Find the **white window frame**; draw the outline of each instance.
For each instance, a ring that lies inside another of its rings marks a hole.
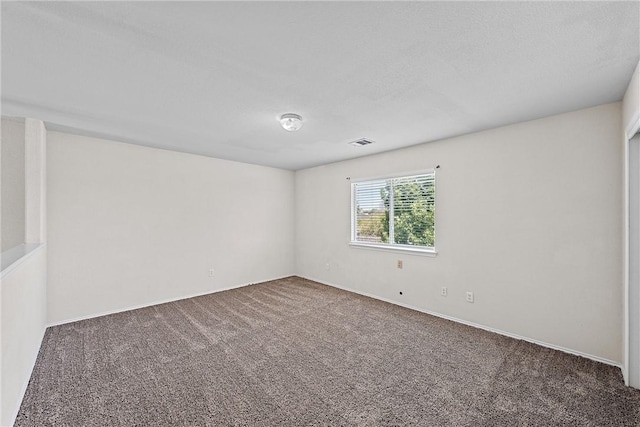
[[[397,244],[393,243],[375,243],[356,241],[356,225],[357,217],[356,190],[356,185],[363,182],[385,180],[402,178],[428,174],[433,174],[434,178],[434,187],[436,184],[436,168],[406,172],[368,178],[362,178],[351,181],[350,189],[351,191],[351,206],[350,210],[351,222],[351,233],[349,245],[354,248],[367,249],[407,253],[416,255],[431,256],[436,256],[437,252],[434,241],[434,247]],[[390,214],[389,232],[390,236],[390,241],[393,234],[392,230],[393,224],[393,215]],[[435,228],[437,225],[437,203],[436,205],[436,216],[434,224],[434,234],[437,235]],[[390,193],[390,206],[393,206],[393,192]]]

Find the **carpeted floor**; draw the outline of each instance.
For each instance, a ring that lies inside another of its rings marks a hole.
[[[48,329],[15,426],[177,426],[250,425],[269,426],[342,425],[501,426],[640,426],[640,391],[625,387],[617,368],[473,328],[298,278],[290,278],[50,328]]]

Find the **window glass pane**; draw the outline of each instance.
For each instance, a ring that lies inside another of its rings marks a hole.
[[[434,247],[435,235],[434,230],[435,208],[434,200],[435,192],[433,174],[396,178],[393,183],[393,216],[394,220],[393,229],[394,243],[398,244]]]
[[[389,241],[389,203],[388,198],[390,182],[385,180],[379,180],[377,181],[371,181],[355,184],[355,205],[356,209],[355,216],[355,240],[360,242],[381,243],[385,243]]]

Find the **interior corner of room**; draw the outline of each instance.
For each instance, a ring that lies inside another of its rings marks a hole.
[[[47,328],[102,316],[294,276],[618,367],[627,385],[640,389],[640,171],[640,61],[630,77],[624,95],[615,101],[372,154],[298,168],[275,167],[146,145],[110,137],[107,131],[82,132],[70,125],[49,125],[44,117],[2,117],[0,233],[2,269],[0,279],[0,425],[13,426]],[[367,251],[350,244],[352,197],[349,178],[387,177],[400,172],[419,171],[436,166],[436,247],[427,251],[392,251],[370,245]]]

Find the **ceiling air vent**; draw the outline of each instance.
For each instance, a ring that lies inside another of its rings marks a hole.
[[[365,138],[363,138],[358,140],[350,142],[349,143],[350,145],[358,147],[361,146],[365,146],[373,143],[374,141],[369,140]]]

